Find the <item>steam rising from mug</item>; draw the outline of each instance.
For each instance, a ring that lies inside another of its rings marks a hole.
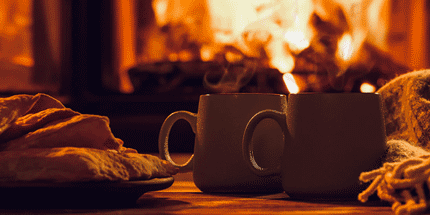
[[[250,65],[245,65],[243,66],[237,66],[230,68],[225,68],[221,71],[216,72],[210,71],[206,72],[203,79],[203,83],[204,87],[213,91],[220,93],[228,93],[239,92],[241,88],[248,84],[254,75],[256,68],[256,64]],[[220,78],[216,81],[214,83],[212,79],[216,79]]]

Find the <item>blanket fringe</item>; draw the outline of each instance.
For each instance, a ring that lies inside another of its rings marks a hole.
[[[397,214],[417,214],[425,212],[429,209],[430,199],[429,195],[430,179],[430,155],[424,155],[419,157],[408,159],[401,162],[391,163],[386,163],[380,168],[369,172],[365,172],[360,175],[360,181],[365,182],[373,181],[368,187],[368,188],[358,195],[358,199],[362,202],[366,202],[370,196],[376,192],[378,196],[381,200],[390,202],[392,205],[392,210]]]

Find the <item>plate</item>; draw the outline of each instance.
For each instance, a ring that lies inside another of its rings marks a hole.
[[[0,200],[2,208],[93,208],[118,208],[129,207],[135,205],[138,198],[146,192],[165,189],[171,186],[174,181],[174,177],[168,177],[164,178],[156,178],[148,180],[111,182],[113,181],[93,182],[78,182],[56,183],[34,182],[0,182]]]

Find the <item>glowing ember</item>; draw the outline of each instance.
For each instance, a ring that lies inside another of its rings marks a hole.
[[[285,50],[283,42],[279,40],[275,41],[271,42],[273,43],[267,45],[266,48],[269,52],[267,54],[270,60],[270,66],[277,69],[282,73],[288,73],[292,71],[294,69],[295,63],[293,56],[289,52]]]
[[[207,46],[202,46],[202,48],[200,50],[200,56],[201,60],[206,62],[209,61],[213,60],[214,58],[214,52],[211,47]]]
[[[294,67],[294,60],[292,57],[286,56],[284,57],[272,58],[270,62],[270,63],[272,67],[277,69],[282,73],[288,73],[292,71]]]
[[[187,62],[192,60],[193,59],[193,55],[190,51],[184,50],[183,50],[179,52],[178,56],[180,61],[183,62]]]
[[[225,53],[225,57],[228,62],[233,63],[241,61],[243,58],[243,56],[239,54],[228,51],[228,52]]]
[[[347,61],[351,59],[353,53],[352,42],[352,38],[350,34],[344,34],[338,43],[338,54],[341,58],[342,60]]]
[[[14,62],[16,64],[28,67],[30,67],[34,66],[34,62],[33,58],[26,56],[16,56],[12,58],[12,62]]]
[[[287,88],[290,93],[298,93],[300,90],[292,74],[290,73],[286,73],[283,75],[283,79],[285,84]]]
[[[174,62],[178,61],[179,57],[178,54],[174,53],[170,53],[168,56],[169,61]]]
[[[363,93],[372,93],[376,91],[376,87],[371,84],[367,83],[363,83],[360,87],[360,91]]]
[[[337,90],[351,90],[346,79],[355,79],[358,75],[352,77],[349,73],[370,61],[373,55],[382,56],[387,49],[387,40],[390,7],[389,0],[331,0],[327,1],[313,0],[205,0],[201,1],[181,0],[152,0],[155,18],[155,24],[160,30],[151,37],[152,41],[164,42],[165,58],[171,61],[187,61],[199,59],[206,62],[213,61],[230,64],[241,64],[242,61],[251,59],[258,61],[262,67],[270,67],[279,71],[282,75],[289,92],[294,93],[311,89],[325,90],[324,84],[318,84],[317,75],[302,80],[302,76],[293,76],[296,72],[311,73],[319,73],[318,78],[322,78],[326,73],[331,86]],[[367,92],[374,91],[375,86],[365,84],[361,87]],[[359,74],[369,72],[370,66],[360,70]],[[153,47],[163,47],[161,45],[151,42]],[[191,50],[191,52],[181,52],[181,49]],[[153,53],[163,53],[157,50]]]
[[[284,36],[286,41],[288,42],[290,49],[294,52],[298,52],[303,50],[309,47],[310,43],[302,32],[298,30],[293,30],[295,31],[287,31]]]
[[[153,6],[154,12],[156,15],[156,20],[158,25],[161,26],[165,25],[167,22],[168,15],[167,17],[167,12],[169,1],[167,0],[154,0],[153,2]]]

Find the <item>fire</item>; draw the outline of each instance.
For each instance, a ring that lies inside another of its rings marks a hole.
[[[13,62],[18,65],[22,65],[27,67],[31,67],[34,66],[34,62],[33,58],[26,56],[15,56],[17,57],[13,57],[12,62]]]
[[[201,60],[206,62],[209,61],[210,61],[214,59],[214,54],[215,56],[214,50],[209,46],[203,46],[200,50],[200,56]]]
[[[174,62],[178,61],[179,57],[177,53],[170,53],[168,56],[168,58],[170,62]]]
[[[291,31],[287,31],[284,36],[289,45],[289,48],[293,51],[298,52],[303,50],[309,47],[310,43],[306,38],[303,32],[299,30],[289,30]]]
[[[270,65],[274,68],[278,69],[281,73],[287,73],[291,72],[294,68],[295,64],[293,56],[287,53],[283,53],[282,47],[272,47],[274,48],[272,51],[273,56],[271,56]],[[280,52],[279,54],[277,53]]]
[[[387,16],[383,16],[387,11],[386,7],[389,0],[373,0],[369,1],[353,0],[344,1],[336,0],[323,1],[317,0],[212,0],[195,1],[185,0],[153,0],[153,6],[156,24],[169,32],[164,34],[166,40],[180,48],[184,45],[191,44],[199,48],[198,52],[188,52],[179,50],[169,51],[170,47],[166,45],[167,58],[171,61],[188,61],[198,58],[203,61],[219,60],[218,56],[223,56],[227,63],[239,63],[248,57],[261,59],[261,64],[276,69],[283,74],[283,80],[290,93],[296,93],[302,90],[307,90],[303,83],[309,83],[309,80],[296,79],[293,75],[296,71],[312,72],[312,67],[296,68],[302,61],[298,61],[301,53],[306,50],[311,50],[317,53],[316,66],[331,65],[332,62],[320,62],[319,54],[327,54],[329,61],[333,58],[336,69],[332,67],[327,67],[330,78],[342,76],[346,71],[357,63],[364,43],[369,43],[381,50],[385,48],[387,31]],[[371,85],[363,84],[362,89],[367,92],[374,90]],[[231,46],[238,51],[231,51]],[[380,29],[379,24],[383,25]]]
[[[338,54],[343,61],[349,61],[351,58],[353,53],[352,42],[352,38],[350,34],[346,33],[347,34],[344,34],[338,43]]]
[[[360,91],[363,93],[372,93],[376,91],[376,87],[373,85],[369,83],[363,83],[360,87]]]
[[[153,0],[152,4],[153,6],[154,13],[156,14],[156,19],[157,25],[162,26],[166,24],[168,16],[167,17],[168,4],[169,4],[168,0]]]
[[[285,73],[283,76],[284,83],[285,83],[289,92],[295,94],[293,93],[298,93],[300,90],[296,82],[296,81],[291,73]]]
[[[194,56],[193,55],[190,51],[186,50],[181,50],[178,55],[180,61],[185,62],[191,61],[192,60]]]
[[[231,63],[240,62],[243,58],[243,56],[239,54],[231,52],[232,51],[228,51],[225,53],[225,57],[227,61]]]
[[[293,56],[287,53],[283,53],[282,46],[281,47],[277,46],[278,47],[274,46],[275,50],[282,53],[276,55],[271,59],[270,64],[273,67],[277,69],[282,73],[284,73],[283,78],[283,80],[287,88],[290,93],[297,93],[299,92],[299,88],[293,76],[290,72],[294,69],[295,62]]]

